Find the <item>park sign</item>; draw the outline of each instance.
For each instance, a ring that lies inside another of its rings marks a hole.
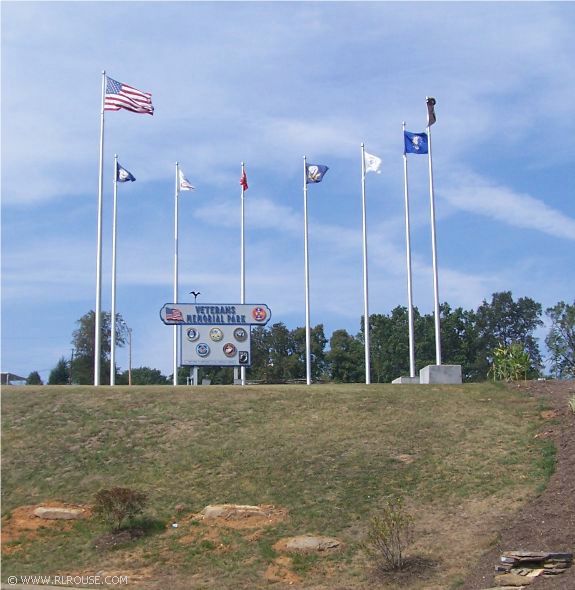
[[[166,303],[160,311],[160,317],[165,325],[190,325],[194,326],[207,325],[241,325],[246,326],[267,324],[271,316],[271,311],[267,305],[263,304],[208,304],[186,303]]]
[[[235,366],[246,367],[251,365],[251,326],[255,325],[264,326],[271,317],[271,311],[266,304],[210,304],[166,303],[160,311],[160,316],[165,325],[180,326],[180,364],[184,366]]]

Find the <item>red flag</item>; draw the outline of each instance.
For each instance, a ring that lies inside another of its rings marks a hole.
[[[249,189],[248,188],[247,176],[245,170],[245,168],[242,172],[242,175],[240,179],[240,184],[243,188],[245,190]]]

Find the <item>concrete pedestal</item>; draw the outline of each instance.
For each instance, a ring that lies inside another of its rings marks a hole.
[[[420,379],[417,375],[416,377],[400,376],[392,381],[393,384],[418,384],[420,383]]]
[[[429,365],[420,370],[420,384],[462,384],[462,369],[461,365]]]

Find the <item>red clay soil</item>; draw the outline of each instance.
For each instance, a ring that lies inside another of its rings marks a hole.
[[[556,416],[546,416],[551,419],[539,435],[551,438],[555,442],[557,450],[557,464],[556,469],[545,491],[527,505],[507,523],[502,526],[500,540],[496,546],[482,557],[472,570],[461,590],[482,590],[496,586],[494,582],[494,569],[502,552],[517,550],[536,551],[575,552],[575,415],[569,407],[568,401],[575,393],[575,381],[534,381],[510,385],[537,397],[543,398],[554,411]],[[564,573],[554,577],[536,578],[529,588],[535,590],[575,590],[575,564]]]

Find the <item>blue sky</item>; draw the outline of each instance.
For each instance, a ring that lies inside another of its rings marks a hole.
[[[180,195],[180,300],[196,289],[202,302],[239,302],[240,162],[245,161],[250,188],[246,194],[246,301],[268,303],[275,320],[294,328],[305,324],[304,291],[302,158],[331,167],[321,184],[309,187],[311,323],[324,323],[328,336],[337,328],[359,332],[362,299],[360,144],[383,159],[382,173],[367,175],[370,313],[385,313],[406,302],[402,120],[411,132],[425,131],[427,95],[436,97],[437,124],[432,127],[440,300],[470,310],[502,289],[537,300],[545,308],[574,298],[575,192],[575,53],[572,42],[575,8],[573,3],[297,2],[2,2],[2,370],[26,376],[37,369],[45,380],[61,355],[69,356],[75,321],[95,306],[99,117],[102,69],[117,80],[153,94],[154,117],[121,111],[106,113],[103,277],[102,308],[110,309],[112,190],[113,154],[138,180],[119,187],[117,308],[133,331],[133,366],[150,366],[171,374],[172,332],[158,319],[161,306],[172,300],[174,177],[176,160],[197,190]],[[433,309],[427,157],[410,156],[409,173],[415,306],[427,314]],[[127,350],[116,355],[121,369],[127,368]]]

